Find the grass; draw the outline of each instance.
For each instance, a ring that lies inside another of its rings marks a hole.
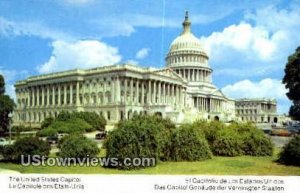
[[[14,170],[18,171],[22,173],[40,173],[77,174],[175,174],[183,174],[228,175],[293,175],[300,176],[300,167],[288,166],[282,165],[275,162],[278,152],[277,150],[275,155],[271,157],[253,157],[249,156],[229,157],[214,157],[210,160],[195,162],[162,162],[158,163],[156,167],[147,168],[145,169],[125,171],[121,170],[104,168],[99,166],[97,167],[81,167],[77,166],[67,167],[62,167],[56,166],[52,167],[48,166],[45,167],[41,166],[31,166],[25,167],[17,164],[7,163],[0,163],[0,168]]]

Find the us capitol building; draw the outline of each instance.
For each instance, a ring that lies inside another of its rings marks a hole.
[[[158,114],[164,117],[168,117],[177,123],[190,122],[196,119],[214,119],[226,122],[241,119],[236,114],[236,101],[225,96],[212,82],[212,70],[208,62],[209,58],[199,39],[194,36],[191,31],[191,24],[187,12],[183,24],[183,31],[171,44],[166,59],[166,67],[162,69],[144,68],[135,65],[125,64],[107,66],[84,70],[77,69],[68,71],[29,77],[25,80],[19,81],[15,84],[17,100],[17,108],[14,113],[14,122],[18,124],[39,124],[47,117],[51,116],[55,117],[62,111],[91,111],[103,115],[107,120],[109,124],[114,124],[121,120],[130,118],[134,113],[143,114]],[[265,114],[262,116],[273,116],[270,120],[276,116],[276,103],[271,102],[275,107],[275,113],[271,111],[270,115]]]

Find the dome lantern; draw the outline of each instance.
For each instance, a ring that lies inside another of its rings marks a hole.
[[[194,35],[191,31],[191,22],[189,19],[189,15],[188,11],[186,11],[184,20],[182,24],[183,26],[183,30],[181,34],[173,40],[173,41],[170,46],[169,51],[166,58],[167,66],[171,67],[180,66],[201,66],[208,67],[208,56],[205,50],[202,45],[201,41],[196,37]]]
[[[191,25],[191,21],[190,23],[189,18],[188,11],[186,11],[185,15],[185,19],[183,23],[182,22],[183,28],[184,29],[182,33],[183,34],[192,32],[191,31],[190,27]]]

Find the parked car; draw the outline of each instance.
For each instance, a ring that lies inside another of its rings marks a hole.
[[[64,133],[60,133],[57,135],[58,139],[61,139],[66,136],[70,134]]]
[[[48,136],[46,139],[46,141],[50,144],[57,144],[59,139],[58,136]]]
[[[296,136],[296,135],[300,134],[300,130],[294,129],[289,129],[288,131],[290,132],[292,136]]]
[[[287,129],[279,128],[281,129],[272,129],[271,131],[271,135],[274,136],[292,136],[293,135],[292,132],[291,132]]]
[[[270,135],[272,130],[270,129],[263,129],[263,131],[265,134],[269,134]]]
[[[106,131],[102,131],[100,132],[95,135],[95,139],[100,139],[98,140],[105,139],[107,135],[107,132]]]

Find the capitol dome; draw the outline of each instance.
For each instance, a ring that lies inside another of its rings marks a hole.
[[[208,67],[208,56],[202,45],[202,44],[198,38],[194,36],[192,32],[191,31],[191,22],[189,21],[188,12],[186,12],[185,19],[183,23],[182,22],[183,28],[183,30],[181,34],[174,40],[173,41],[170,46],[169,52],[166,58],[167,65],[168,67],[177,66],[201,66]]]

